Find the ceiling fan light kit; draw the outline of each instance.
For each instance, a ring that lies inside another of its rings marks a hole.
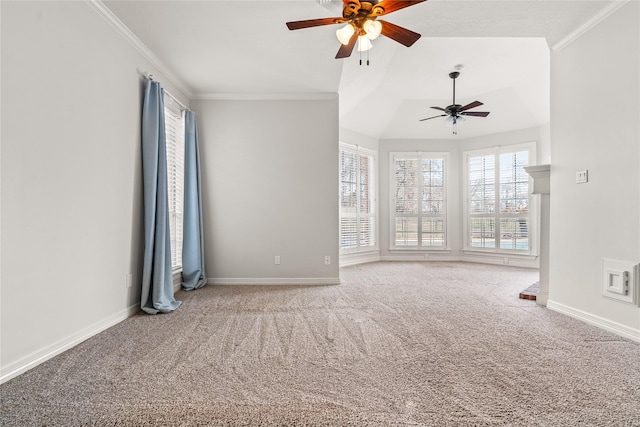
[[[347,24],[347,25],[337,30],[336,31],[336,35],[338,39],[341,43],[343,45],[348,45],[351,38],[355,32],[355,28],[351,24]]]
[[[478,112],[476,111],[472,112],[467,110],[483,105],[483,103],[479,101],[475,101],[463,106],[459,104],[456,104],[455,95],[455,82],[460,74],[459,70],[449,73],[449,77],[453,80],[453,103],[445,108],[439,107],[429,107],[438,110],[442,111],[446,113],[422,119],[420,121],[430,120],[431,119],[441,117],[446,117],[445,121],[445,125],[453,127],[453,134],[457,136],[457,124],[461,124],[466,120],[466,116],[485,117],[489,115],[489,112]]]
[[[382,35],[388,37],[399,43],[409,47],[415,43],[422,35],[386,21],[377,20],[378,17],[391,13],[397,10],[418,4],[427,0],[379,0],[343,0],[344,7],[342,17],[312,19],[308,20],[287,22],[287,27],[292,30],[335,24],[348,24],[336,31],[336,35],[341,44],[335,59],[350,57],[358,41],[358,51],[365,51],[372,48],[371,41]]]
[[[358,46],[357,50],[361,52],[364,51],[370,50],[373,46],[371,42],[368,37],[364,36],[359,36],[358,39]]]
[[[382,31],[382,23],[378,21],[367,19],[363,25],[363,29],[367,38],[371,40],[378,38]]]

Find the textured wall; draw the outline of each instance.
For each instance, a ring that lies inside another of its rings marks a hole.
[[[2,376],[76,343],[128,315],[139,302],[142,249],[142,213],[140,131],[142,96],[142,71],[152,72],[161,82],[163,77],[86,2],[2,2],[2,243],[1,302]],[[133,274],[133,287],[126,288],[127,273]],[[174,95],[181,95],[169,86]]]
[[[205,243],[207,276],[217,282],[258,282],[319,283],[338,282],[338,98],[334,95],[328,99],[308,100],[200,100],[192,103],[198,115],[202,157],[205,228]],[[325,255],[331,256],[331,265],[323,264]],[[281,265],[274,265],[274,256],[281,256]]]
[[[552,56],[551,176],[550,259],[550,306],[627,332],[640,340],[640,308],[601,297],[601,259],[607,258],[640,262],[640,10],[640,3],[629,2],[572,43]],[[575,184],[575,173],[581,170],[588,170],[589,183]]]

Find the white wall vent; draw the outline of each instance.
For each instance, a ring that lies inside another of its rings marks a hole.
[[[640,291],[638,289],[639,269],[639,265],[633,262],[616,260],[603,258],[602,263],[602,296],[632,304],[638,304]]]

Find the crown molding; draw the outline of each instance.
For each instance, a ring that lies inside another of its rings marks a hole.
[[[550,47],[553,52],[558,52],[579,38],[595,26],[601,22],[624,5],[630,1],[628,0],[613,0],[599,12],[567,36],[557,43]]]
[[[241,93],[221,93],[219,94],[197,94],[190,98],[193,100],[331,100],[339,98],[337,93],[255,93],[249,93],[245,94]]]
[[[172,73],[169,69],[142,41],[108,8],[103,4],[101,0],[83,0],[87,4],[115,30],[122,36],[146,59],[160,72],[177,88],[185,95],[189,98],[193,96],[191,92],[184,83]]]

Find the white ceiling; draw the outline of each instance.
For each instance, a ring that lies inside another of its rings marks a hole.
[[[333,59],[340,45],[335,36],[336,25],[289,31],[284,24],[288,21],[340,16],[341,1],[333,0],[322,6],[317,0],[259,1],[166,1],[102,1],[156,56],[192,98],[274,97],[307,94],[340,93],[340,127],[376,138],[394,139],[401,138],[437,139],[456,138],[441,118],[420,122],[424,118],[439,114],[430,107],[451,105],[452,85],[448,75],[458,63],[463,65],[456,86],[456,102],[463,105],[476,99],[486,104],[473,110],[492,112],[487,118],[470,117],[458,130],[460,139],[541,125],[549,122],[549,47],[554,47],[611,5],[612,1],[584,0],[431,0],[388,14],[384,19],[423,35],[410,49],[384,37],[373,41],[374,47],[369,53],[370,65],[359,65],[359,52],[346,59]]]

